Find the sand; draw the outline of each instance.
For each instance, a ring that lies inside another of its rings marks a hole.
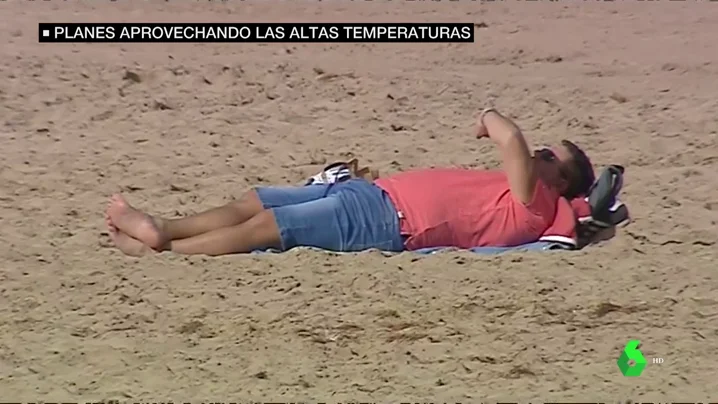
[[[248,401],[364,402],[631,401],[705,401],[716,398],[718,369],[718,284],[715,261],[718,254],[718,120],[718,8],[707,2],[392,2],[308,1],[289,3],[178,1],[141,2],[9,1],[0,3],[0,151],[0,390],[4,401],[243,402]],[[451,253],[386,257],[375,251],[343,256],[299,250],[277,255],[208,258],[162,255],[138,259],[127,258],[109,246],[102,215],[108,196],[119,190],[135,205],[159,215],[185,215],[224,203],[254,184],[295,184],[328,163],[352,153],[386,173],[422,166],[497,167],[499,157],[490,142],[471,137],[472,114],[491,104],[514,117],[535,146],[569,137],[588,149],[598,168],[613,162],[627,167],[624,195],[635,220],[612,240],[576,253],[520,253],[497,256]],[[38,44],[36,22],[88,22],[419,21],[476,22],[476,43],[463,44]],[[615,363],[625,342],[640,338],[646,358],[663,358],[663,364],[649,364],[640,378],[622,377]]]

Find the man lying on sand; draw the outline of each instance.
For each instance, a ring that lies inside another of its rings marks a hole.
[[[272,248],[284,251],[300,246],[345,252],[375,249],[397,251],[449,246],[464,248],[487,246],[514,246],[534,242],[553,224],[559,203],[586,193],[594,181],[593,168],[585,153],[574,144],[565,140],[554,148],[535,151],[532,156],[523,134],[514,123],[493,109],[485,109],[478,119],[477,138],[489,137],[496,143],[502,156],[503,171],[456,169],[422,169],[377,179],[374,183],[359,178],[331,184],[255,188],[229,204],[190,217],[169,220],[151,216],[130,206],[121,195],[112,196],[106,212],[106,220],[112,240],[119,249],[129,255],[139,256],[151,252],[170,251],[182,254],[224,255]]]

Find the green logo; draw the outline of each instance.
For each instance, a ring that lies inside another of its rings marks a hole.
[[[624,376],[631,377],[635,377],[640,376],[644,369],[647,362],[640,350],[637,348],[640,344],[640,340],[630,340],[625,346],[621,355],[617,361],[617,365]]]

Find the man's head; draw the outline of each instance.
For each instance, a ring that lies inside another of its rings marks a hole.
[[[573,143],[567,140],[563,140],[561,144],[549,149],[547,148],[538,150],[534,152],[534,159],[539,177],[548,185],[557,189],[561,194],[569,200],[581,195],[585,195],[595,180],[595,177],[592,165],[586,154],[577,146]]]

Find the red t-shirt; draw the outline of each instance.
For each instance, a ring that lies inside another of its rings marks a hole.
[[[402,234],[408,236],[405,245],[408,250],[432,247],[452,246],[463,248],[490,246],[515,246],[537,241],[552,224],[556,214],[559,195],[539,180],[532,201],[526,205],[515,199],[511,193],[506,175],[500,171],[456,169],[427,169],[401,173],[376,180],[375,184],[386,192],[399,212]]]

